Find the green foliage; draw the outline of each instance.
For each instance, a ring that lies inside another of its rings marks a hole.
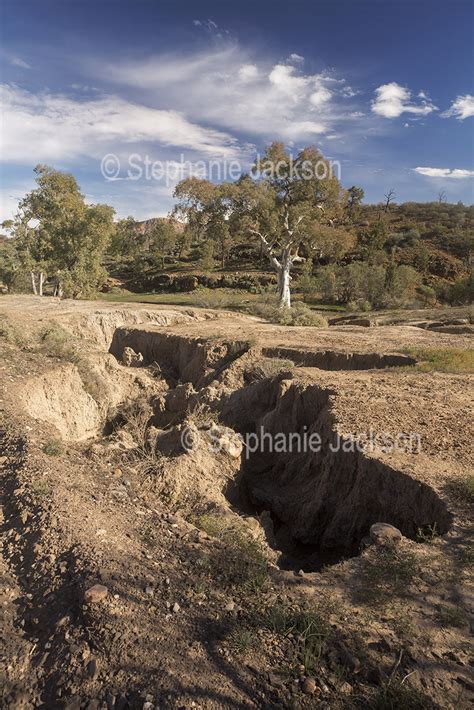
[[[229,637],[229,644],[232,649],[238,653],[244,654],[248,651],[255,648],[258,644],[258,638],[254,629],[236,627],[238,628],[233,629]]]
[[[382,220],[380,220],[368,228],[361,232],[358,238],[358,249],[363,258],[367,259],[367,260],[372,262],[377,252],[383,249],[388,237],[388,230],[386,222]]]
[[[264,550],[259,541],[250,537],[245,529],[236,525],[231,525],[226,519],[208,512],[193,519],[194,524],[211,536],[218,538],[224,545],[215,548],[215,555],[208,561],[214,577],[219,578],[225,586],[241,586],[254,591],[261,589],[267,583],[268,573],[268,565]]]
[[[348,190],[348,210],[351,217],[355,216],[356,212],[358,212],[359,205],[362,203],[364,196],[364,191],[361,187],[351,186]]]
[[[468,276],[460,278],[456,282],[449,286],[445,296],[446,300],[453,305],[471,304],[474,300],[474,270]]]
[[[37,187],[25,196],[21,202],[12,229],[17,256],[22,269],[32,272],[32,279],[40,291],[45,276],[56,280],[58,292],[74,297],[91,295],[103,282],[106,275],[101,265],[101,260],[114,230],[113,209],[106,205],[87,205],[73,176],[39,164],[35,170]]]
[[[394,545],[381,545],[373,547],[368,555],[364,557],[361,572],[361,597],[368,602],[380,601],[396,596],[404,596],[408,591],[409,586],[419,571],[415,555],[409,551]]]
[[[324,652],[331,629],[328,619],[330,611],[329,607],[322,605],[299,609],[294,609],[284,602],[278,601],[268,609],[263,618],[263,624],[274,633],[285,636],[291,634],[296,637],[299,659],[304,666],[306,671],[311,671],[316,668],[320,659]]]
[[[15,246],[14,239],[4,236],[0,236],[0,282],[7,286],[8,290],[12,290],[12,287],[18,274],[21,270],[21,266]]]
[[[270,322],[288,326],[307,326],[320,328],[324,328],[328,327],[328,321],[323,315],[316,312],[301,302],[295,302],[292,308],[280,308],[264,303],[258,303],[251,306],[248,310],[253,314],[261,317]]]
[[[463,478],[453,480],[448,483],[447,488],[452,495],[460,502],[468,505],[469,506],[474,506],[474,473],[473,475],[469,475]]]
[[[164,270],[165,267],[165,258],[171,254],[175,246],[177,237],[176,229],[174,227],[170,222],[162,221],[156,224],[151,234],[151,238],[153,241],[153,251],[157,258],[161,261],[161,265]]]
[[[403,351],[417,360],[416,364],[407,368],[413,370],[424,372],[430,372],[435,371],[457,373],[467,373],[474,372],[474,354],[473,350],[465,349],[467,350],[452,348],[408,348]]]
[[[410,304],[416,296],[421,279],[420,275],[411,267],[403,265],[390,264],[386,267],[369,263],[364,261],[358,261],[344,266],[329,265],[318,269],[315,280],[315,287],[325,301],[331,303],[366,303],[364,309],[377,308],[398,307]]]
[[[290,360],[278,358],[259,358],[253,365],[245,370],[245,375],[246,381],[254,382],[264,379],[277,377],[283,373],[291,373],[294,368],[294,363]]]
[[[53,322],[41,330],[39,338],[39,342],[38,351],[50,357],[68,361],[72,363],[76,364],[80,361],[81,357],[79,352],[72,341],[71,335],[58,323]]]
[[[360,701],[355,706],[370,710],[435,710],[436,706],[434,705],[433,700],[421,691],[410,686],[397,679],[388,681],[378,688],[371,690],[368,695],[360,699]]]
[[[43,452],[49,456],[61,456],[64,452],[64,447],[62,441],[58,439],[50,439],[44,443],[42,447]]]

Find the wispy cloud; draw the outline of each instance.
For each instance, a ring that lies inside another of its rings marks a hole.
[[[229,131],[250,136],[254,139],[311,140],[315,135],[330,134],[339,121],[354,121],[354,112],[359,106],[351,106],[355,91],[348,86],[345,79],[330,72],[310,73],[304,71],[304,58],[293,52],[287,60],[275,63],[256,56],[234,42],[227,41],[224,45],[210,50],[177,55],[158,55],[143,61],[127,61],[103,65],[95,65],[94,69],[106,82],[111,80],[117,85],[142,90],[147,101],[159,107],[173,106],[194,120]]]
[[[423,167],[417,167],[412,170],[421,175],[432,178],[464,179],[474,177],[474,170],[458,169]]]
[[[27,69],[27,70],[32,68],[30,64],[29,64],[21,58],[19,57],[14,57],[10,59],[9,63],[13,66],[15,66],[23,69]]]
[[[474,96],[469,94],[458,96],[449,109],[440,115],[445,118],[450,117],[454,117],[459,120],[463,120],[474,115]]]
[[[411,91],[395,82],[392,82],[378,87],[375,91],[376,98],[372,101],[372,111],[376,114],[385,118],[396,118],[405,113],[410,113],[415,115],[424,116],[438,109],[430,100],[424,92],[419,92],[418,97],[419,101],[415,103],[412,99]]]
[[[64,95],[47,93],[34,94],[23,90],[14,85],[1,85],[0,90],[0,100],[3,116],[3,124],[0,137],[3,160],[29,164],[42,161],[65,160],[80,156],[99,156],[110,146],[130,145],[141,143],[153,143],[196,151],[207,156],[236,157],[240,154],[238,143],[231,135],[215,129],[203,127],[186,119],[179,111],[154,109],[114,96],[109,95],[81,101]]]

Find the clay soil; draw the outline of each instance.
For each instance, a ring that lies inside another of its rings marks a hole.
[[[404,324],[371,326],[339,325],[323,329],[274,326],[256,318],[208,310],[17,297],[1,297],[1,448],[0,663],[1,707],[18,708],[406,708],[467,708],[473,703],[472,634],[474,630],[472,590],[472,380],[468,366],[453,372],[420,367],[415,351],[455,351],[473,355],[469,327],[448,333],[426,329],[407,313]],[[311,431],[321,435],[322,451],[248,453],[238,440],[262,427],[272,434]],[[398,544],[374,544],[369,529],[376,522],[392,524],[403,533]],[[98,583],[108,590],[104,598],[92,604],[84,593]],[[189,430],[194,436],[189,450],[182,448],[182,433]],[[219,450],[209,447],[210,432],[218,432]],[[406,435],[401,446],[389,446],[398,434]],[[125,349],[137,359],[127,367]]]

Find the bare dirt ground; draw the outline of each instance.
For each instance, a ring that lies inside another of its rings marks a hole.
[[[0,300],[2,365],[1,584],[0,678],[3,707],[22,708],[393,708],[468,708],[472,703],[472,491],[467,482],[473,466],[472,377],[469,371],[432,371],[418,367],[416,352],[454,350],[472,356],[472,333],[457,322],[452,333],[429,330],[419,314],[407,314],[407,324],[371,326],[339,325],[324,329],[280,327],[246,316],[194,309],[4,297]],[[276,447],[276,438],[317,434],[320,449]],[[396,527],[395,540],[380,539],[370,527],[379,521]],[[264,430],[273,442],[254,451],[247,442]],[[99,587],[96,602],[86,590]]]

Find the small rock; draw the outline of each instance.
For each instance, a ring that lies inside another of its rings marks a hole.
[[[351,685],[347,682],[343,682],[339,687],[339,691],[344,695],[349,695],[351,694],[353,689]]]
[[[145,588],[145,593],[150,596],[153,596],[154,594],[154,590],[153,586],[150,585]]]
[[[97,678],[98,672],[97,663],[95,659],[91,659],[87,665],[87,673],[90,678],[95,679]]]
[[[308,695],[312,695],[319,691],[319,690],[314,679],[310,677],[307,677],[303,679],[301,686],[303,693]]]
[[[179,612],[180,610],[180,605],[176,602],[175,602],[172,607],[172,611],[175,613]]]
[[[384,545],[394,545],[399,543],[402,538],[402,534],[399,529],[387,523],[377,522],[370,527],[370,536],[375,544]]]
[[[225,610],[230,612],[234,610],[235,608],[235,603],[232,601],[230,601],[226,604],[225,609]]]
[[[106,586],[100,584],[96,584],[91,587],[87,589],[84,595],[84,601],[87,603],[96,603],[102,601],[106,598],[108,594],[108,590]]]
[[[141,352],[137,353],[130,347],[126,346],[123,351],[122,356],[122,362],[125,366],[130,367],[136,367],[140,366],[143,362],[143,356]]]
[[[70,621],[70,616],[68,615],[66,615],[61,618],[60,618],[56,624],[57,627],[59,628],[67,625]]]
[[[152,710],[154,709],[154,705],[152,702],[148,701],[146,701],[143,705],[143,710]]]

